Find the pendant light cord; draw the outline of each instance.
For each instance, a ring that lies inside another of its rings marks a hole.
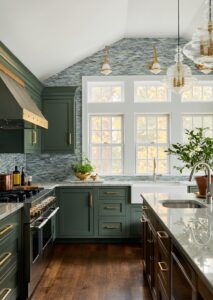
[[[212,16],[211,7],[211,0],[209,0],[209,22],[213,21],[212,20]]]
[[[180,19],[179,21],[180,17],[180,6],[179,8],[180,4],[179,6],[179,0],[178,1],[178,53],[177,51],[178,55],[178,62],[180,62],[180,27],[179,29],[180,25]]]

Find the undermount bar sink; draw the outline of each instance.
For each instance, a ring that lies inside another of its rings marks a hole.
[[[162,204],[164,207],[171,208],[204,208],[206,207],[205,204],[199,203],[195,201],[191,200],[185,200],[187,201],[182,200],[178,201],[180,200],[165,200],[167,201],[163,201]]]

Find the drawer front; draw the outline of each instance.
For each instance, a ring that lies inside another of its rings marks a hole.
[[[126,195],[127,189],[125,188],[101,188],[99,191],[99,199],[103,199],[103,200],[107,198],[108,199],[121,198],[119,197],[124,198]]]
[[[120,236],[122,237],[127,235],[127,231],[125,218],[119,218],[115,217],[117,218],[103,218],[99,220],[99,235],[101,236],[116,237]]]
[[[126,214],[126,209],[125,200],[106,200],[104,201],[99,201],[99,216],[125,216]]]
[[[170,255],[167,254],[167,252],[165,252],[164,247],[162,247],[159,243],[158,248],[158,259],[157,263],[158,273],[160,277],[165,290],[168,296],[170,293]]]
[[[11,241],[6,240],[1,243],[0,246],[0,280],[8,270],[18,259],[18,239],[16,238],[12,238]],[[14,235],[15,237],[15,234]]]
[[[0,299],[9,300],[14,300],[18,298],[18,279],[17,266],[15,265],[13,265],[9,272],[6,275],[0,282]]]
[[[1,221],[0,222],[0,243],[6,239],[8,239],[11,235],[11,238],[15,238],[14,237],[13,233],[16,232],[14,233],[18,234],[20,223],[19,214],[15,214],[10,216],[9,216]]]

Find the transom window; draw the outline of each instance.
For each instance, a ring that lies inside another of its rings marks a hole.
[[[123,174],[123,125],[122,116],[114,115],[91,115],[90,117],[89,136],[90,154],[90,158],[92,162],[97,169],[101,174]]]
[[[168,173],[168,157],[165,151],[168,147],[168,115],[137,115],[136,118],[136,174],[148,174],[153,173],[153,160],[156,159],[156,164],[157,172],[163,174]]]
[[[202,85],[194,86],[190,89],[182,94],[182,102],[212,102],[213,100],[213,87],[210,83],[209,85]]]
[[[111,103],[120,102],[124,101],[124,92],[123,83],[121,82],[95,82],[97,83],[90,82],[92,83],[88,83],[88,93],[89,97],[88,98],[88,102],[95,103]]]
[[[168,92],[167,88],[160,83],[159,85],[149,84],[146,82],[135,82],[134,85],[134,96],[135,102],[167,102],[169,98],[168,96]]]

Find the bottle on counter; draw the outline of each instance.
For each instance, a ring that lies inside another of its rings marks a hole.
[[[21,178],[21,186],[25,186],[26,184],[26,176],[24,171],[24,167],[22,167]]]
[[[28,186],[31,186],[32,182],[32,176],[28,176],[28,178],[27,182]]]
[[[13,172],[13,186],[20,186],[21,182],[21,176],[20,171],[19,171],[17,166],[15,166],[15,170]]]

